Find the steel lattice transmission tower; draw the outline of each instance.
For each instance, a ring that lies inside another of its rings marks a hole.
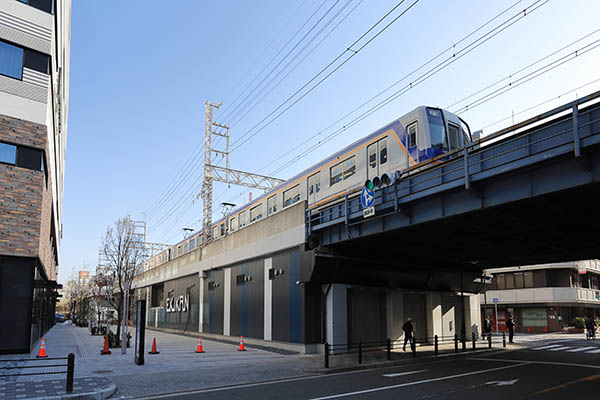
[[[214,110],[220,107],[222,103],[214,103],[210,101],[206,101],[205,106],[205,129],[204,152],[204,178],[201,193],[203,204],[203,222],[202,226],[203,230],[204,243],[208,243],[211,239],[212,233],[210,228],[212,224],[212,206],[213,182],[221,182],[263,190],[270,190],[284,182],[280,179],[251,173],[232,169],[230,167],[230,127],[226,125],[214,122],[213,117]],[[220,150],[213,148],[213,136],[216,136],[225,138],[225,150]],[[225,158],[225,167],[219,166],[213,164],[213,155]]]

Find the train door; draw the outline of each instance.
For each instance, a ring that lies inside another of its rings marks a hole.
[[[415,154],[414,161],[418,164],[418,125],[416,121],[407,127],[407,143],[406,166],[407,168],[411,166],[409,162],[410,155],[414,153]]]
[[[321,184],[320,179],[320,172],[317,173],[309,177],[307,181],[307,196],[309,205],[313,203],[318,200],[318,194],[320,191]]]
[[[379,176],[379,171],[377,159],[377,142],[370,144],[367,148],[367,161],[368,165],[367,172],[367,179],[371,180],[378,176]]]

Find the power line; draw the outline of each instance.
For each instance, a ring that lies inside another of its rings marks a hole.
[[[327,79],[367,46],[414,6],[421,0],[416,0],[407,8],[364,44],[356,50],[351,49],[406,0],[402,0],[352,44],[310,80],[276,108],[244,134],[240,138],[239,142],[234,142],[232,152],[262,131],[268,126],[301,100]],[[250,133],[254,130],[279,110],[305,88],[308,86],[350,50],[351,55],[339,65],[293,102],[279,113],[267,123],[253,133]]]
[[[237,116],[229,123],[232,127],[239,123],[241,120],[253,110],[299,66],[322,44],[324,40],[328,38],[339,26],[342,22],[346,20],[357,7],[361,4],[363,0],[360,0],[316,45],[298,62],[274,85],[257,101],[256,100],[251,108],[245,110],[241,116]],[[348,0],[338,11],[310,40],[298,53],[294,58],[288,62],[286,66],[273,78],[273,81],[287,69],[295,59],[297,59],[301,53],[305,51],[308,46],[332,23],[350,4],[354,0]]]

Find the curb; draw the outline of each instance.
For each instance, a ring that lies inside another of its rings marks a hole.
[[[103,389],[92,392],[82,393],[68,394],[64,394],[59,396],[41,397],[32,398],[31,400],[60,400],[64,399],[75,400],[103,400],[107,399],[111,396],[116,392],[117,388],[116,384],[112,383],[109,386]]]

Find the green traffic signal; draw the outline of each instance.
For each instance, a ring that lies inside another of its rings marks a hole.
[[[370,179],[365,182],[365,186],[368,190],[373,191],[374,187],[374,184]]]

